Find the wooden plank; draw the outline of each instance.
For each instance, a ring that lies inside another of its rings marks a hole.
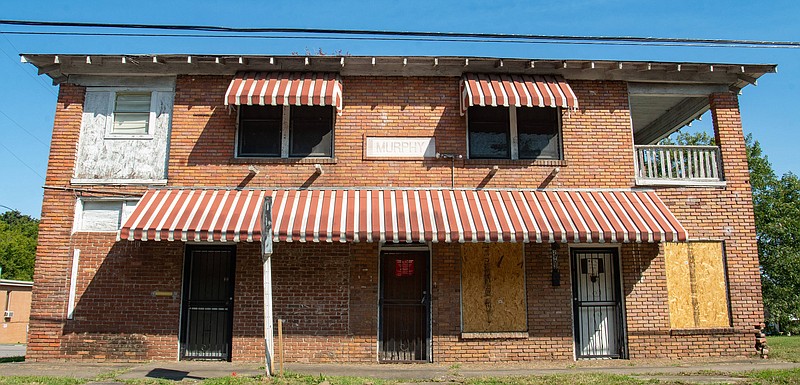
[[[696,288],[695,295],[696,301],[697,327],[705,328],[730,326],[728,310],[727,288],[724,270],[722,242],[690,242],[689,247],[690,253],[693,258],[695,274],[695,284]]]
[[[663,244],[664,250],[670,320],[670,327],[674,329],[679,328],[689,328],[695,326],[694,315],[694,307],[692,302],[691,279],[690,268],[688,258],[688,243],[672,243],[668,242]]]
[[[516,243],[494,243],[490,244],[462,244],[462,332],[518,332],[527,330],[527,318],[523,250],[523,245]]]

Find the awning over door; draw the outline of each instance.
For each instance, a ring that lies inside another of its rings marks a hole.
[[[280,105],[333,106],[340,112],[342,108],[342,86],[340,77],[334,73],[265,72],[238,72],[230,83],[225,96],[225,105]]]
[[[264,196],[273,197],[272,213],[273,239],[278,242],[389,242],[402,243],[425,242],[641,242],[686,241],[686,231],[654,191],[606,190],[528,190],[374,189],[294,190],[288,189],[266,190],[155,189],[148,190],[120,231],[120,240],[158,240],[259,242],[261,238],[260,218]]]
[[[461,114],[464,115],[469,106],[483,106],[549,107],[578,108],[578,100],[571,88],[561,76],[545,76],[498,74],[478,74],[468,73],[463,75],[460,83],[461,97]]]

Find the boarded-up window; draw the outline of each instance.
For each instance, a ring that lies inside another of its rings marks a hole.
[[[664,243],[671,328],[699,328],[722,327],[730,326],[723,246],[722,242],[690,242],[686,243]]]
[[[527,330],[527,319],[523,254],[523,244],[505,243],[494,243],[490,244],[462,244],[462,275],[461,279],[462,295],[462,332],[518,332]]]
[[[129,200],[87,200],[82,202],[79,210],[76,214],[76,218],[75,231],[98,232],[106,232],[120,230],[121,226],[129,217],[136,205],[137,201]]]

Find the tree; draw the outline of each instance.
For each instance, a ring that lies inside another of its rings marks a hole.
[[[768,311],[768,322],[779,325],[786,325],[800,318],[800,179],[792,173],[787,173],[780,177],[777,176],[758,142],[749,134],[746,138],[746,145],[753,201],[764,305]],[[714,145],[714,138],[706,132],[688,133],[679,132],[659,142],[666,145]]]
[[[765,306],[768,310],[768,321],[780,325],[785,325],[800,317],[800,179],[792,173],[786,173],[778,179],[759,143],[749,134],[746,139],[755,217],[756,231],[762,279],[762,289]]]
[[[2,270],[1,279],[32,280],[33,275],[35,254],[38,237],[38,230],[39,220],[23,214],[15,210],[0,214],[0,266]]]

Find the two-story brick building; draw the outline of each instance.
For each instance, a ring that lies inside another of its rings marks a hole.
[[[357,57],[129,55],[36,55],[22,56],[60,84],[40,228],[28,352],[28,359],[157,360],[212,358],[243,361],[263,358],[265,327],[282,318],[287,361],[522,361],[538,359],[685,357],[754,354],[753,332],[763,317],[748,169],[737,98],[739,90],[776,67],[767,65],[538,60],[462,57]],[[711,109],[716,146],[657,146],[657,142]],[[274,241],[271,258],[262,260],[261,239]]]

